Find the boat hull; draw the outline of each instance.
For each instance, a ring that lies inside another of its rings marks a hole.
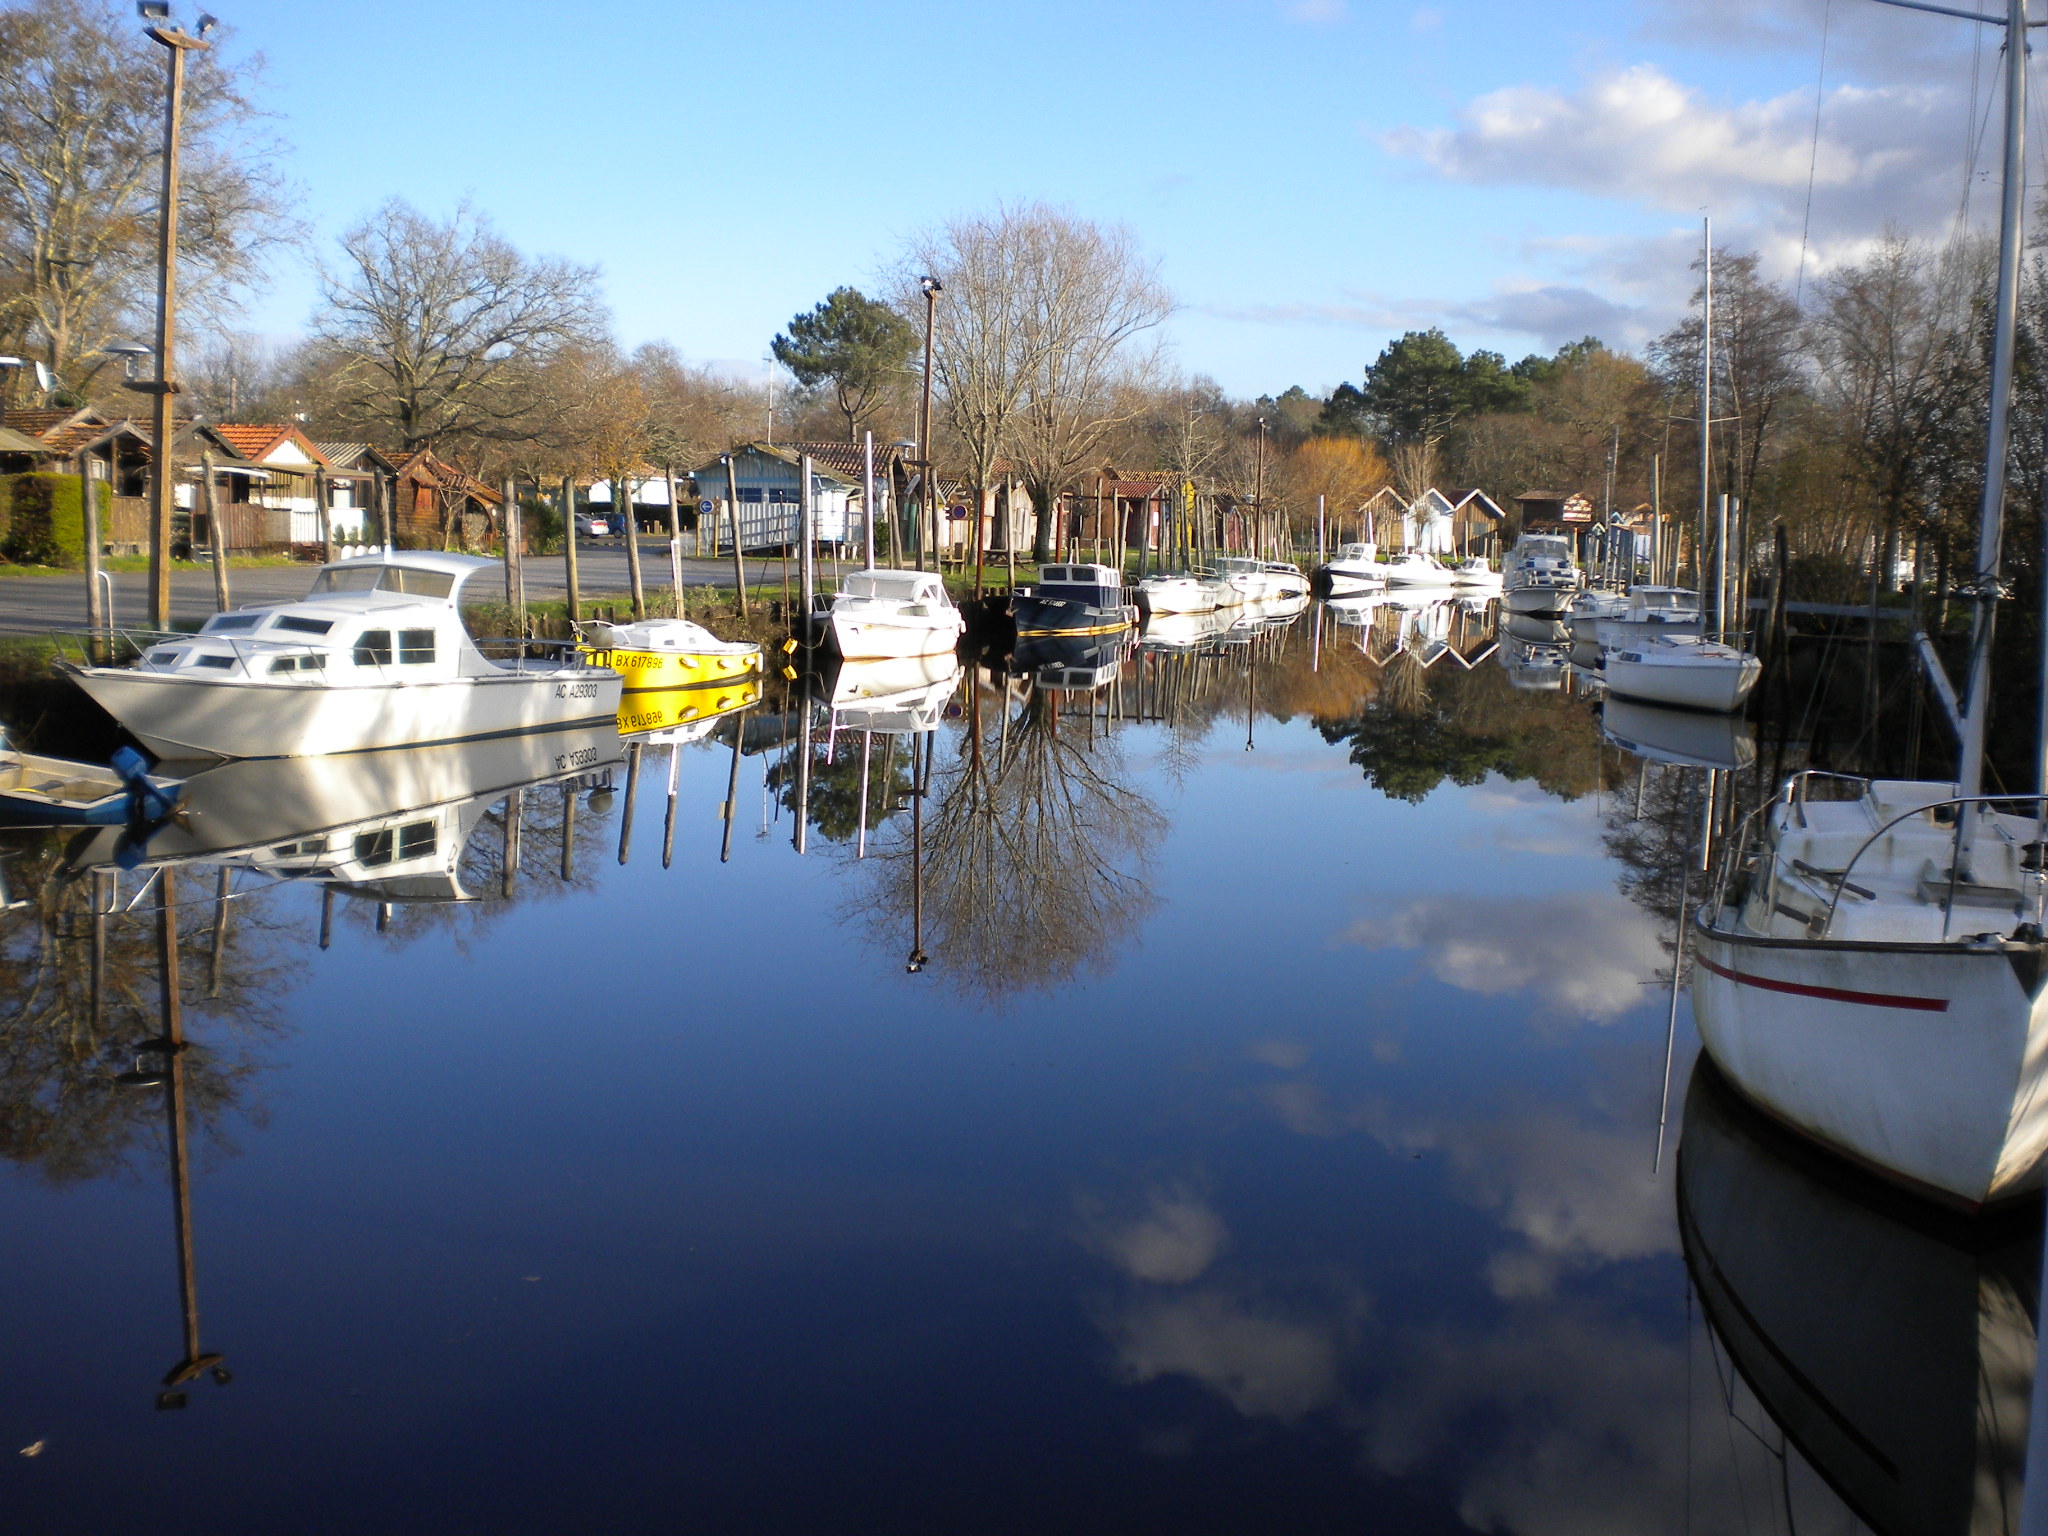
[[[1188,583],[1154,589],[1141,584],[1139,589],[1143,607],[1148,613],[1158,615],[1199,615],[1213,612],[1219,603],[1215,587],[1198,583]]]
[[[1134,627],[1139,617],[1135,606],[1126,604],[1110,605],[1096,604],[1074,599],[1042,598],[1021,593],[1012,597],[1012,610],[1018,637],[1108,635]]]
[[[1693,1003],[1702,1043],[1718,1067],[1753,1102],[1808,1137],[1891,1179],[1952,1205],[1974,1210],[2039,1188],[2048,1140],[2048,1104],[2042,1092],[2048,1054],[2040,992],[2021,983],[2020,968],[2002,947],[1808,942],[1763,939],[1699,924],[1694,933]]]
[[[154,674],[126,669],[72,667],[69,671],[85,692],[160,758],[283,758],[342,754],[448,743],[604,722],[617,714],[623,682],[616,672],[591,668],[502,673],[389,686],[314,686],[255,682],[222,685],[183,674]]]
[[[1724,714],[1740,708],[1760,675],[1761,667],[1757,659],[1746,655],[1738,661],[1665,663],[1630,660],[1630,652],[1607,652],[1601,669],[1608,690],[1617,696],[1645,703]]]
[[[580,648],[580,653],[589,663],[619,672],[626,692],[696,688],[718,688],[761,675],[761,650],[756,646],[725,652],[697,652]]]
[[[1561,586],[1507,586],[1503,593],[1504,606],[1511,612],[1527,614],[1551,614],[1564,612],[1576,594],[1578,588]]]
[[[926,617],[911,615],[853,617],[843,613],[832,613],[827,627],[834,647],[843,660],[862,661],[949,654],[956,648],[963,626],[957,611],[949,611],[947,615]]]

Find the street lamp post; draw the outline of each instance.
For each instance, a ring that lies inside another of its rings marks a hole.
[[[137,12],[148,22],[147,35],[167,50],[165,130],[161,199],[154,380],[133,382],[129,387],[152,396],[152,466],[150,484],[150,627],[167,630],[170,619],[170,555],[173,501],[172,447],[173,435],[174,358],[181,118],[187,53],[209,48],[202,38],[217,24],[211,14],[199,17],[197,37],[170,25],[169,6],[162,0],[141,0]]]
[[[937,277],[926,275],[918,282],[927,302],[927,319],[924,342],[920,420],[921,491],[917,537],[918,570],[924,571],[925,525],[935,517],[935,487],[931,451],[931,403],[933,340],[936,298],[944,289]],[[936,556],[938,539],[935,531],[933,538]]]

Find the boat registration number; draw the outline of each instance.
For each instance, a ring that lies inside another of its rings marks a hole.
[[[592,680],[583,682],[562,682],[557,684],[557,697],[565,699],[593,699],[599,696],[598,684]]]
[[[560,772],[589,765],[597,761],[599,753],[595,746],[556,755],[556,771]]]

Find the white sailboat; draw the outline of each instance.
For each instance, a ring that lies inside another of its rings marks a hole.
[[[1978,603],[1956,781],[1849,780],[1816,772],[1795,775],[1730,848],[1715,890],[1694,917],[1693,1004],[1705,1049],[1745,1096],[1816,1141],[1935,1198],[1972,1209],[2039,1187],[2048,1139],[2048,948],[2042,938],[2045,839],[2037,802],[1985,796],[1983,779],[2020,265],[2027,21],[2022,0],[2010,0],[2007,14],[2005,164],[1978,566],[1970,589]]]
[[[848,661],[942,655],[954,650],[964,629],[964,619],[938,574],[912,570],[868,569],[848,574],[832,599],[827,619],[828,632],[839,655]]]
[[[1697,635],[1654,636],[1604,654],[1600,671],[1609,691],[1622,698],[1663,706],[1728,714],[1741,708],[1761,674],[1761,661],[1752,653]]]
[[[614,717],[623,685],[619,672],[574,657],[496,662],[484,656],[463,625],[460,603],[466,582],[496,564],[479,557],[437,552],[389,551],[325,566],[304,601],[218,613],[195,635],[167,636],[146,647],[132,666],[61,664],[85,691],[159,757],[174,759],[293,757],[378,750],[571,727]]]

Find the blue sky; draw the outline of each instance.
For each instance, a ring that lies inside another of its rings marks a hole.
[[[600,264],[622,341],[670,340],[692,360],[755,367],[776,329],[839,283],[871,284],[911,230],[1003,200],[1043,200],[1134,227],[1180,302],[1170,333],[1177,364],[1243,394],[1352,379],[1392,334],[1429,323],[1515,357],[1591,331],[1632,346],[1669,324],[1686,293],[1701,212],[1788,277],[1798,265],[1809,169],[1815,170],[1809,272],[1854,255],[1890,221],[1938,235],[1956,218],[1972,109],[1972,26],[1852,0],[1589,0],[1567,5],[1487,0],[1053,0],[1026,6],[785,0],[716,7],[617,0],[586,7],[363,1],[321,8],[270,0],[221,0],[235,50],[261,49],[319,254],[348,223],[394,194],[441,213],[466,195],[522,247]],[[303,326],[315,293],[307,263],[287,261],[247,315],[250,330],[284,336]],[[1814,94],[1824,8],[1831,37],[1818,155],[1814,147]]]

